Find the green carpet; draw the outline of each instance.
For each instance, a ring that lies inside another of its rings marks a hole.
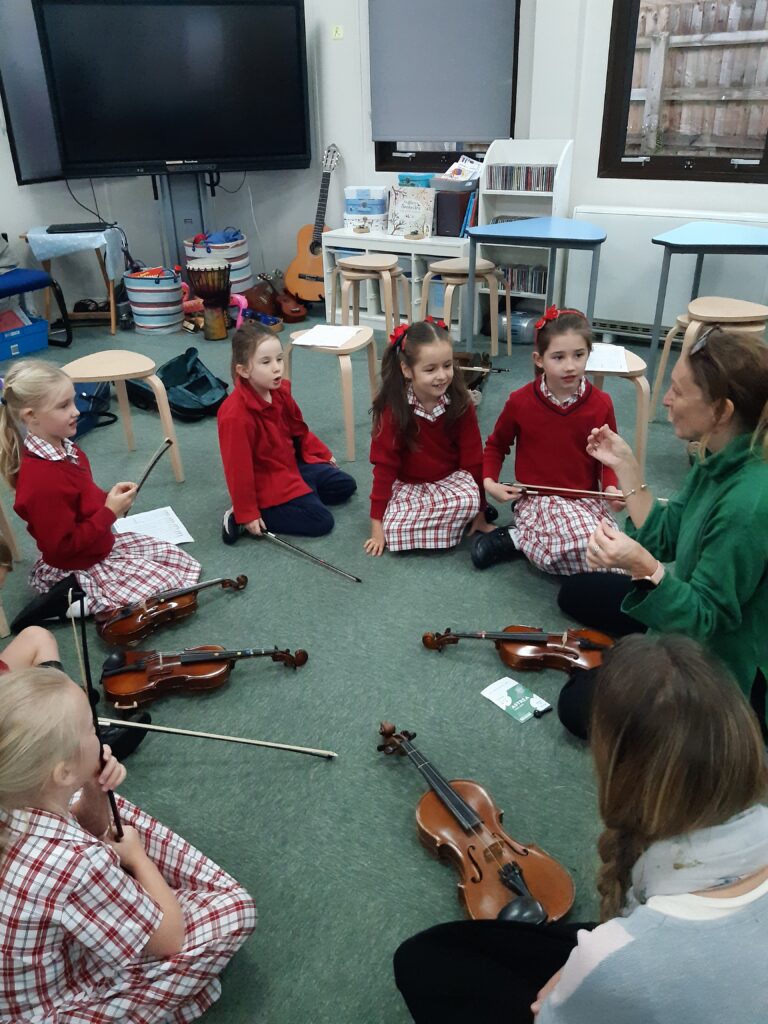
[[[424,630],[496,629],[515,622],[557,630],[567,625],[556,606],[557,580],[538,573],[522,560],[480,573],[472,568],[466,543],[449,553],[365,556],[371,469],[367,460],[370,404],[364,354],[353,357],[358,461],[346,464],[338,371],[334,359],[302,349],[294,355],[294,393],[309,423],[358,482],[358,494],[335,512],[337,528],[326,538],[302,541],[303,546],[364,579],[356,585],[266,543],[243,537],[233,548],[220,543],[220,519],[228,504],[213,420],[177,426],[187,482],[176,485],[167,456],[144,487],[134,512],[171,504],[196,540],[186,548],[203,563],[203,578],[248,573],[250,585],[241,593],[208,591],[200,595],[198,614],[156,634],[143,646],[168,651],[198,644],[306,648],[310,662],[294,673],[267,659],[240,662],[224,689],[202,697],[168,696],[151,707],[154,722],[336,750],[334,761],[201,740],[150,735],[129,763],[124,793],[194,843],[239,879],[256,898],[260,917],[258,929],[224,974],[222,999],[204,1018],[212,1023],[350,1024],[409,1020],[392,980],[391,956],[399,942],[416,931],[461,916],[453,871],[430,858],[417,841],[414,808],[426,786],[409,761],[376,753],[379,721],[386,718],[418,734],[415,743],[449,778],[472,778],[484,784],[504,811],[507,831],[519,840],[535,842],[559,858],[573,874],[577,893],[572,920],[595,918],[596,816],[594,783],[587,750],[565,734],[554,713],[520,726],[479,695],[482,687],[507,674],[492,645],[468,640],[437,655],[420,645]],[[228,380],[229,345],[183,334],[155,338],[78,328],[71,350],[45,350],[41,356],[61,364],[97,349],[122,347],[150,354],[159,364],[194,343],[209,367]],[[95,430],[82,440],[100,485],[136,478],[162,437],[157,414],[133,410],[138,451],[128,453],[120,425]],[[647,478],[661,495],[676,489],[687,469],[685,452],[666,423],[650,428]],[[478,412],[484,437],[490,432],[510,390],[531,378],[530,348],[516,347],[511,359],[498,360],[514,372],[491,376]],[[25,580],[35,548],[17,519],[24,559],[9,578],[3,597],[9,619],[31,595]],[[624,380],[610,383],[621,431],[631,440],[634,428],[634,387]],[[554,704],[565,676],[547,670],[522,680]],[[55,626],[65,665],[77,677],[70,626]],[[91,632],[91,656],[96,676],[107,649]]]

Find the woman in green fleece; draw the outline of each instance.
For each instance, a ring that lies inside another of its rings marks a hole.
[[[567,578],[558,596],[561,609],[581,621],[616,635],[648,631],[685,634],[701,643],[725,662],[750,700],[766,733],[766,681],[768,670],[768,347],[754,335],[733,333],[716,326],[704,332],[675,365],[664,403],[678,438],[698,442],[707,455],[695,463],[680,492],[665,507],[655,500],[642,479],[641,469],[628,444],[605,425],[592,431],[587,451],[616,472],[629,515],[625,534],[603,522],[590,538],[587,559],[593,570],[622,568],[628,575],[597,571]],[[586,737],[593,680],[591,673],[575,673],[561,692],[558,710],[564,725],[578,736]]]

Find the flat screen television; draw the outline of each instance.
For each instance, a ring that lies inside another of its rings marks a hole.
[[[252,170],[308,167],[311,159],[303,0],[32,0],[64,177],[165,173],[169,170]]]

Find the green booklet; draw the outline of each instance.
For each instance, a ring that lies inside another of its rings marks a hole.
[[[517,681],[509,677],[505,677],[493,683],[481,691],[482,695],[494,703],[517,721],[523,723],[534,717],[535,711],[542,713],[551,709],[551,705],[545,700],[534,693]]]

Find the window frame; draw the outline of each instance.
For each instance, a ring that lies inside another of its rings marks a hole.
[[[644,154],[638,157],[625,157],[630,97],[638,23],[641,0],[614,0],[609,49],[598,170],[598,178],[623,178],[627,179],[762,183],[768,182],[768,132],[759,164],[749,165],[733,165],[731,157],[693,156],[656,156]]]

